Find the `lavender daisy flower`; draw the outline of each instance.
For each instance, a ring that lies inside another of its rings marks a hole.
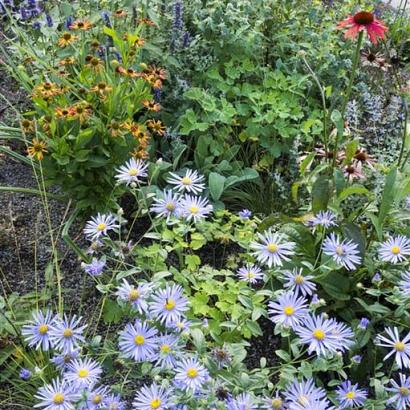
[[[194,358],[185,358],[187,359],[182,359],[175,369],[176,373],[175,378],[175,382],[179,385],[186,390],[191,390],[194,392],[201,390],[202,386],[209,377],[208,372],[203,365],[202,365]]]
[[[252,398],[248,393],[243,393],[239,395],[234,399],[232,397],[227,403],[227,410],[257,410],[257,407]]]
[[[339,409],[362,407],[365,402],[367,398],[367,392],[363,389],[359,389],[358,384],[352,384],[350,380],[344,382],[337,388],[336,393],[337,398],[339,401]]]
[[[241,210],[238,214],[240,218],[245,219],[245,220],[250,218],[252,216],[252,212],[251,211],[247,209],[242,209],[244,210]]]
[[[300,404],[303,408],[309,404],[322,399],[326,397],[326,392],[321,388],[316,387],[312,379],[302,380],[303,381],[294,380],[294,382],[289,386],[287,388],[284,395],[288,402]]]
[[[87,325],[80,326],[81,317],[77,318],[75,314],[72,318],[68,318],[65,314],[63,320],[57,319],[55,320],[51,329],[50,330],[50,337],[53,347],[65,353],[69,353],[78,348],[79,344],[85,341],[83,334],[82,334]]]
[[[213,211],[213,206],[209,204],[209,201],[205,198],[191,196],[186,194],[181,200],[180,205],[180,212],[183,217],[189,221],[192,220],[196,223],[205,218],[210,213]]]
[[[410,271],[407,271],[402,273],[401,278],[403,280],[399,281],[399,287],[401,292],[406,296],[410,296]]]
[[[155,360],[155,351],[157,347],[157,331],[155,328],[151,328],[145,323],[136,321],[135,325],[127,324],[124,330],[120,332],[119,347],[124,357],[131,358],[138,362]]]
[[[158,364],[162,369],[167,368],[174,368],[177,363],[177,359],[180,353],[179,339],[177,336],[170,334],[165,334],[158,337],[157,342],[157,350],[158,348],[156,359]]]
[[[183,318],[173,323],[170,326],[168,326],[178,332],[185,332],[189,331],[190,325],[191,327],[191,322]]]
[[[68,369],[63,378],[67,381],[73,386],[77,388],[82,388],[94,385],[98,382],[102,369],[98,362],[94,361],[89,358],[83,359],[75,359],[68,365]]]
[[[327,399],[323,399],[321,400],[317,400],[310,403],[307,403],[306,405],[298,403],[299,402],[291,403],[289,405],[288,410],[335,410],[335,407],[330,405],[329,401]]]
[[[406,375],[399,373],[400,382],[398,383],[393,379],[389,380],[392,386],[385,389],[389,392],[394,393],[392,397],[387,400],[386,404],[390,405],[394,404],[396,409],[397,410],[406,410],[410,405],[410,377],[406,377]]]
[[[180,209],[180,196],[176,193],[171,190],[165,190],[162,194],[162,198],[154,197],[154,203],[150,209],[150,211],[156,213],[158,217],[166,217],[167,224],[169,222],[171,217],[178,217]]]
[[[341,327],[337,322],[331,319],[325,319],[323,315],[318,316],[314,315],[304,317],[302,324],[298,326],[295,330],[303,344],[309,344],[308,353],[310,354],[314,351],[319,356],[346,350],[352,344],[353,332],[345,326]],[[339,336],[344,333],[345,339]]]
[[[92,217],[90,221],[88,221],[84,229],[84,232],[88,239],[93,241],[97,240],[101,237],[107,235],[108,231],[115,230],[119,228],[119,224],[117,223],[117,219],[114,215],[110,214],[107,215],[98,213],[97,217]]]
[[[288,257],[294,255],[293,249],[297,245],[293,242],[284,242],[285,237],[281,234],[273,233],[269,230],[262,234],[258,233],[259,242],[252,242],[250,246],[256,252],[253,252],[259,262],[266,263],[268,267],[275,266],[282,266],[283,261],[288,261],[291,259]]]
[[[164,410],[169,409],[170,404],[170,397],[173,391],[168,388],[167,389],[154,383],[150,387],[144,385],[137,394],[133,403],[133,408],[140,410]]]
[[[339,237],[332,232],[329,237],[326,238],[323,244],[323,250],[324,254],[331,256],[337,264],[342,266],[349,270],[357,269],[355,265],[359,265],[361,261],[360,255],[358,257],[359,251],[357,250],[358,246],[352,240],[346,241],[347,240],[340,241]]]
[[[223,346],[221,347],[216,347],[212,350],[211,355],[217,364],[219,369],[229,365],[231,363],[232,359],[231,355],[227,349]]]
[[[86,396],[86,409],[89,410],[94,410],[103,408],[103,404],[105,400],[108,396],[109,389],[105,386],[102,386],[98,387],[91,387],[89,391],[87,391]]]
[[[183,288],[179,285],[171,285],[167,284],[165,289],[159,289],[152,297],[152,301],[150,305],[150,311],[153,316],[156,316],[156,319],[168,326],[169,326],[179,321],[183,315],[188,309],[188,302],[187,298],[183,296]]]
[[[60,381],[59,379],[54,379],[51,383],[41,387],[38,391],[34,396],[40,402],[32,407],[37,408],[44,408],[47,410],[74,410],[74,404],[79,400],[81,396],[77,393],[75,389],[64,381]]]
[[[376,345],[383,347],[393,348],[384,358],[383,360],[387,359],[395,353],[395,360],[399,368],[402,369],[403,367],[408,368],[410,367],[410,332],[401,340],[399,334],[397,327],[392,328],[386,328],[385,331],[391,339],[381,335],[377,335],[377,341]]]
[[[36,350],[40,349],[47,352],[51,346],[50,335],[50,331],[53,320],[53,316],[50,311],[46,311],[45,315],[41,312],[33,312],[32,316],[32,320],[27,324],[22,327],[22,334],[25,340],[29,345],[31,347],[35,347]]]
[[[130,158],[125,164],[121,166],[116,170],[117,174],[115,177],[119,183],[124,183],[128,186],[132,183],[141,183],[141,178],[145,178],[148,175],[146,171],[148,167],[148,164],[141,160],[137,160],[134,158]]]
[[[279,297],[276,302],[269,302],[269,308],[270,320],[275,323],[283,325],[291,328],[295,328],[308,313],[307,305],[307,301],[302,297],[297,298],[297,294],[291,293],[286,293]]]
[[[360,364],[362,360],[362,356],[360,355],[354,355],[351,359],[353,363],[358,364]]]
[[[264,406],[263,408],[267,410],[284,410],[285,408],[285,404],[279,393],[280,392],[276,392],[275,396],[271,398],[266,398],[264,401]]]
[[[390,262],[394,264],[398,263],[406,259],[406,256],[410,256],[410,240],[402,235],[398,235],[400,236],[390,238],[386,241],[382,243],[379,249],[379,255],[381,260],[385,262]]]
[[[103,270],[106,265],[106,261],[102,259],[98,260],[97,258],[93,258],[91,262],[91,263],[86,264],[82,264],[82,268],[83,268],[85,272],[91,276],[99,276],[102,274]]]
[[[304,297],[312,295],[316,290],[316,285],[310,280],[314,278],[312,275],[303,276],[303,270],[295,268],[291,271],[287,271],[283,274],[287,282],[284,283],[284,287],[290,290],[295,292],[297,294],[301,293]]]
[[[254,284],[263,279],[263,273],[261,269],[255,265],[249,264],[247,264],[247,265],[241,268],[237,271],[237,275],[241,280]]]
[[[192,170],[188,169],[183,177],[182,177],[175,173],[168,173],[172,177],[167,179],[167,182],[172,185],[175,185],[175,187],[178,191],[183,192],[185,191],[190,193],[199,194],[205,189],[205,185],[201,182],[204,180],[204,176],[200,175],[196,170]]]
[[[103,409],[112,410],[126,410],[126,403],[127,402],[121,401],[121,396],[117,394],[112,394],[110,395],[104,399],[103,404]]]
[[[79,348],[68,352],[58,354],[51,359],[51,361],[58,369],[63,371],[67,369],[70,363],[75,359],[79,357],[80,353],[80,349]]]
[[[311,225],[315,227],[318,226],[322,226],[327,229],[333,226],[337,226],[336,220],[336,216],[333,212],[329,211],[320,211],[313,217],[309,221]]]
[[[25,381],[29,380],[32,374],[33,373],[29,370],[25,368],[24,368],[20,370],[19,375],[20,378]]]
[[[122,284],[117,289],[116,295],[122,300],[127,302],[131,304],[140,314],[148,312],[148,304],[146,299],[151,289],[151,286],[147,284],[140,284],[136,287],[132,285],[130,285],[126,279],[123,279]]]

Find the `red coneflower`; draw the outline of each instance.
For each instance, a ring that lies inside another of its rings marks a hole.
[[[380,21],[376,19],[374,15],[371,12],[361,11],[354,15],[347,18],[338,24],[337,29],[348,28],[344,35],[346,39],[355,39],[360,31],[366,30],[368,36],[370,40],[373,44],[377,44],[379,38],[384,39],[385,34],[389,29]]]

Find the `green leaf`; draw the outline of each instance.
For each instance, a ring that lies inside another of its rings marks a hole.
[[[201,260],[199,256],[195,255],[186,255],[185,258],[185,263],[189,270],[193,271],[196,270],[201,263]]]
[[[358,185],[353,185],[342,190],[337,198],[341,201],[355,194],[361,194],[369,196],[370,192],[364,186],[360,185],[356,184]]]
[[[342,226],[342,230],[346,238],[351,240],[356,244],[358,245],[358,249],[360,252],[360,256],[363,260],[364,258],[366,246],[366,240],[360,228],[356,225],[352,223],[347,223]]]
[[[105,302],[103,310],[103,318],[105,323],[112,323],[116,324],[120,322],[121,321],[123,317],[123,313],[121,307],[114,301],[110,299],[106,299]]]
[[[397,169],[394,167],[389,173],[386,177],[385,185],[384,188],[381,202],[378,217],[380,227],[383,226],[384,221],[394,203],[395,199],[395,184],[397,176]]]
[[[330,195],[330,185],[329,180],[327,176],[319,176],[314,183],[312,189],[312,212],[316,213],[321,210],[326,210],[328,203]]]
[[[224,190],[224,186],[226,178],[218,173],[212,172],[209,175],[209,189],[212,199],[216,201],[220,198]]]

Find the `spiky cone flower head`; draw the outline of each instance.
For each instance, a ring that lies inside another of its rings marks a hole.
[[[341,21],[337,27],[337,29],[347,29],[344,34],[345,39],[355,39],[361,31],[365,31],[368,37],[372,43],[376,45],[378,43],[379,39],[382,40],[385,38],[385,34],[388,30],[384,23],[376,18],[373,13],[366,11],[361,11],[353,15],[348,16],[345,20]]]

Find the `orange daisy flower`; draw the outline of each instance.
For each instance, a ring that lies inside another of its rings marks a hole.
[[[36,138],[32,140],[32,144],[27,150],[29,156],[33,158],[35,158],[40,161],[44,158],[44,153],[47,153],[46,146],[45,142],[39,140],[39,139]]]
[[[113,88],[106,83],[104,82],[98,82],[97,85],[91,88],[91,91],[100,94],[101,97],[104,97],[106,93],[107,94],[111,92]]]
[[[26,119],[22,119],[20,123],[22,129],[25,134],[29,134],[34,133],[35,129],[35,121],[33,121]]]
[[[75,58],[73,57],[68,57],[64,58],[65,59],[59,61],[59,65],[62,66],[66,66],[73,65],[75,62]]]
[[[33,96],[38,96],[44,98],[49,98],[63,93],[63,91],[57,84],[49,82],[45,82],[35,86],[34,89]]]
[[[122,9],[119,9],[117,10],[113,13],[114,17],[121,18],[125,17],[127,16],[127,12],[126,11]]]
[[[74,114],[73,109],[70,107],[64,108],[66,107],[58,107],[55,109],[55,113],[58,118],[63,118],[65,119],[73,116]]]
[[[93,27],[92,23],[88,20],[76,20],[71,26],[70,24],[70,29],[73,30],[83,30],[85,31],[90,29]]]
[[[95,71],[97,72],[101,71],[104,67],[104,64],[102,60],[97,57],[92,57],[89,61],[86,67],[90,68]]]
[[[160,104],[156,103],[153,101],[147,100],[143,100],[142,103],[142,105],[150,111],[156,112],[160,111],[161,107]]]
[[[73,117],[78,119],[82,123],[86,121],[91,115],[92,113],[92,109],[91,105],[86,102],[81,102],[76,104],[71,108],[73,112]]]
[[[65,47],[75,42],[78,38],[78,36],[76,36],[68,32],[64,32],[58,41],[58,45],[61,47]]]
[[[370,40],[373,44],[377,44],[379,39],[384,39],[385,34],[388,30],[384,23],[376,19],[373,13],[364,11],[361,11],[352,16],[349,16],[338,25],[337,29],[349,28],[348,29],[343,36],[347,39],[355,39],[361,31],[365,30]]]
[[[108,127],[109,131],[110,129],[111,136],[116,137],[121,136],[122,134],[121,124],[117,122],[114,120],[112,120]]]
[[[166,129],[166,128],[159,119],[158,121],[152,120],[148,120],[147,123],[148,128],[150,129],[157,134],[162,136],[165,135]]]

